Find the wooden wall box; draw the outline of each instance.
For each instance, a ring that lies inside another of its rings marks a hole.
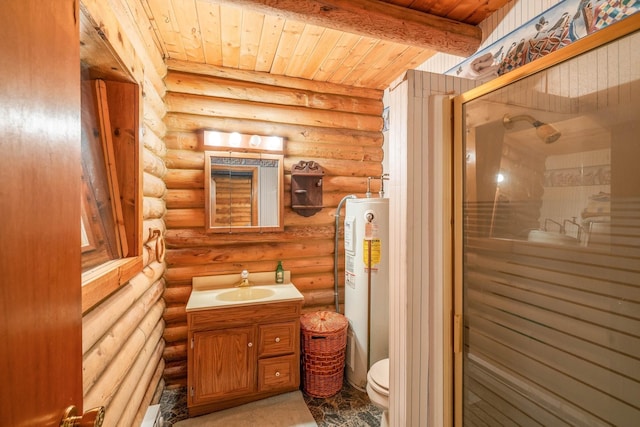
[[[324,171],[322,167],[317,163],[313,161],[306,162],[301,161],[291,167],[291,190],[292,210],[302,216],[308,217],[313,215],[323,208],[322,190]]]

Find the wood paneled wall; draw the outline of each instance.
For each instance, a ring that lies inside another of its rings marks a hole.
[[[451,142],[450,127],[443,125],[449,118],[442,98],[465,92],[476,86],[476,81],[410,70],[398,80],[389,92],[390,126],[388,147],[390,180],[386,190],[390,200],[389,227],[391,242],[389,249],[390,298],[390,424],[397,426],[450,426],[451,388],[449,377],[451,362],[446,357],[450,332],[450,297],[443,286],[451,280],[451,215],[445,201],[449,200],[451,180]]]
[[[166,110],[162,99],[166,90],[162,79],[166,73],[166,67],[154,45],[148,28],[137,24],[142,21],[135,16],[136,8],[133,0],[117,0],[110,2],[83,0],[81,7],[82,18],[90,20],[90,27],[99,28],[100,37],[108,49],[103,58],[88,58],[95,74],[109,75],[106,58],[116,54],[118,65],[131,75],[140,88],[140,166],[143,170],[143,261],[141,270],[126,284],[83,316],[83,377],[84,407],[107,406],[104,426],[127,425],[140,425],[149,404],[157,401],[164,386],[162,379],[165,365],[162,356],[164,349],[164,322],[162,318],[165,308],[162,296],[164,289],[164,220],[166,187],[163,180],[166,170],[163,159],[166,149],[163,140],[166,130],[162,119]]]
[[[334,215],[339,201],[347,194],[365,195],[367,177],[382,175],[383,144],[382,125],[382,91],[377,91],[207,66],[197,68],[178,61],[169,61],[166,102],[168,110],[165,120],[167,153],[165,160],[168,170],[164,179],[167,186],[166,198],[167,252],[165,331],[165,380],[172,385],[186,384],[187,331],[185,307],[190,294],[192,277],[239,273],[243,268],[252,272],[275,271],[278,260],[282,260],[284,268],[291,271],[292,281],[305,296],[303,311],[334,308]],[[197,135],[203,128],[263,135],[278,135],[286,138],[285,147],[284,231],[267,233],[209,234],[204,231],[204,154],[198,150]],[[324,209],[310,217],[303,217],[291,210],[290,169],[301,160],[318,162],[324,169]],[[339,266],[339,286],[343,286],[343,256]],[[374,180],[371,191],[378,191],[379,184]]]

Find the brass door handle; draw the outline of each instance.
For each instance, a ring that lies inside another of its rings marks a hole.
[[[88,410],[82,415],[77,415],[77,409],[74,405],[70,405],[65,411],[63,418],[60,423],[59,427],[101,427],[103,423],[105,414],[105,408],[102,406],[93,408]]]

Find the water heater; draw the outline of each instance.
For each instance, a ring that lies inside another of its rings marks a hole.
[[[388,198],[355,198],[346,200],[346,209],[344,223],[345,265],[345,315],[349,322],[346,362],[346,377],[348,382],[355,387],[362,390],[366,387],[367,373],[370,367],[377,361],[388,357],[389,289],[388,255],[389,249],[389,228],[388,224],[389,210]]]

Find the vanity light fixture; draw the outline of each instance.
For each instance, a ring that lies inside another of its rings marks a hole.
[[[229,143],[231,147],[237,148],[241,146],[242,138],[242,137],[239,133],[235,132],[234,132],[229,135]]]
[[[249,144],[254,147],[259,147],[262,141],[261,137],[257,135],[252,135],[249,141]]]
[[[206,150],[216,149],[220,150],[227,149],[232,149],[235,151],[262,151],[278,153],[282,153],[284,149],[284,138],[276,136],[249,135],[236,132],[229,133],[212,130],[203,130],[200,141],[201,149]]]

